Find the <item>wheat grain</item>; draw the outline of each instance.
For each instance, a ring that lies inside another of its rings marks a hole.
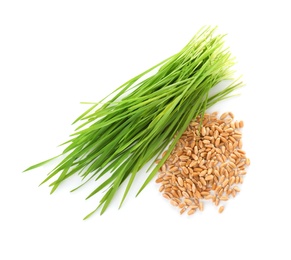
[[[235,197],[240,190],[238,186],[233,185],[243,184],[243,177],[246,173],[245,167],[250,165],[250,160],[246,157],[246,153],[242,149],[242,134],[239,130],[243,125],[243,121],[233,121],[234,115],[230,111],[222,114],[220,118],[217,117],[217,113],[205,114],[201,125],[201,118],[199,117],[192,121],[186,130],[182,135],[176,146],[160,170],[156,183],[161,185],[159,190],[163,195],[174,206],[180,208],[180,215],[188,210],[188,215],[193,215],[198,207],[201,212],[204,209],[203,200],[212,201],[217,207],[221,201],[228,201],[230,196]],[[220,214],[224,209],[224,205],[219,208]],[[165,156],[165,152],[161,155]]]

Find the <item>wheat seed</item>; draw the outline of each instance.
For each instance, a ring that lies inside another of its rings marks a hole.
[[[233,185],[243,184],[243,179],[247,172],[245,168],[250,165],[250,160],[246,157],[246,153],[242,148],[242,134],[240,130],[244,125],[243,121],[233,121],[234,115],[230,112],[226,112],[217,118],[217,113],[205,114],[202,123],[200,116],[192,121],[186,130],[182,135],[174,149],[160,170],[156,182],[161,185],[158,191],[162,192],[164,197],[169,200],[172,205],[180,209],[180,215],[187,211],[188,216],[194,214],[196,210],[203,211],[204,207],[203,200],[212,201],[214,205],[218,206],[221,201],[228,201],[230,196],[235,197],[240,190],[238,186]],[[224,209],[224,205],[218,208],[220,214]],[[166,156],[166,151],[161,155]]]
[[[219,213],[222,213],[224,210],[224,206],[220,206],[219,211]]]

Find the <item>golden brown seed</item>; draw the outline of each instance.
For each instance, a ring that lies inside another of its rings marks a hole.
[[[186,213],[189,215],[193,215],[194,214],[196,210],[195,209],[191,209]]]
[[[204,185],[206,185],[206,182],[204,178],[202,177],[200,177],[200,182]]]
[[[225,192],[227,192],[229,188],[229,185],[226,185],[223,190]]]
[[[199,176],[203,177],[204,176],[207,174],[207,170],[202,170],[204,171],[200,172]]]
[[[193,160],[192,160],[189,166],[189,167],[193,168],[198,165],[198,162]]]
[[[232,162],[230,160],[229,164],[231,166],[229,167],[236,168],[236,165]]]
[[[185,205],[189,205],[188,206],[193,204],[192,200],[188,199],[184,199],[184,202],[187,204]]]
[[[185,203],[181,203],[177,206],[180,208],[183,208],[187,205]]]
[[[236,149],[233,153],[239,158],[242,158],[242,154],[238,153]]]
[[[189,158],[189,156],[181,155],[180,158],[181,161],[187,161]]]
[[[222,156],[219,154],[217,154],[216,157],[218,160],[218,161],[223,162]]]
[[[235,164],[236,160],[230,157],[229,160],[233,163]]]
[[[245,175],[247,173],[245,172],[247,171],[243,170],[239,172],[241,175]]]
[[[230,113],[226,112],[224,113],[220,116],[220,120],[221,120],[225,119],[228,115]]]
[[[228,184],[229,180],[227,179],[225,179],[222,183],[222,187],[224,187]]]
[[[244,161],[240,161],[236,166],[239,168],[240,167],[246,164],[245,163]]]
[[[192,192],[195,193],[196,189],[196,187],[194,183],[192,185]]]
[[[178,156],[175,156],[174,160],[172,162],[174,165],[178,160]]]
[[[216,117],[218,113],[219,112],[212,112],[211,115],[212,118],[213,116],[216,120]]]
[[[231,135],[228,137],[234,144],[236,141],[236,139],[232,136]]]
[[[232,189],[230,189],[227,191],[227,195],[230,195],[232,193]]]
[[[191,186],[189,183],[184,183],[184,186],[186,186],[187,190],[191,190],[192,187]]]
[[[193,198],[194,196],[192,191],[190,190],[188,190],[187,193],[189,194],[190,198]]]
[[[203,143],[200,139],[198,144],[199,146],[199,148],[203,148]]]
[[[238,135],[242,135],[242,132],[241,134],[240,130],[237,129],[233,132]]]
[[[166,171],[166,167],[165,163],[162,167],[162,171],[165,172]]]
[[[204,206],[202,202],[200,200],[199,205],[200,206],[198,206],[200,211],[203,211],[204,210]]]
[[[178,206],[181,202],[179,198],[178,198],[172,198],[172,200],[178,203]]]
[[[243,128],[244,124],[243,120],[242,122],[241,120],[239,123],[239,128]]]
[[[225,179],[225,175],[222,175],[219,180],[222,184],[223,183]]]
[[[213,175],[209,175],[205,177],[205,180],[208,181],[213,179],[215,177]]]
[[[211,167],[213,167],[214,163],[214,161],[212,160],[208,163],[208,167],[212,169]]]
[[[202,197],[199,191],[197,190],[196,189],[195,196],[200,199],[202,198]]]
[[[161,192],[166,188],[163,186],[164,185],[160,186],[159,191]]]
[[[238,152],[242,155],[246,154],[244,153],[246,152],[240,149],[238,149],[237,152]]]
[[[228,199],[228,197],[226,196],[221,196],[220,199],[222,201],[227,201]]]
[[[222,189],[222,186],[219,184],[218,184],[215,190],[216,194],[217,193]]]
[[[232,136],[235,140],[236,139],[241,140],[242,136],[241,134],[236,134]]]
[[[178,206],[178,203],[176,201],[172,200],[170,201],[171,205],[176,206]]]
[[[232,128],[228,128],[224,130],[226,131],[224,132],[230,133],[234,131],[234,129]]]
[[[179,196],[175,190],[173,190],[175,189],[171,190],[171,194],[176,198],[179,198]]]
[[[224,146],[221,147],[222,154],[224,154],[226,149],[226,147]]]
[[[227,119],[225,119],[225,123],[228,124],[233,120],[230,118]]]
[[[185,191],[183,191],[182,194],[185,198],[189,199],[190,198],[189,194]]]
[[[203,191],[201,193],[202,196],[208,196],[209,194],[209,192]]]
[[[188,169],[184,166],[183,165],[182,170],[185,174],[189,174],[189,173]]]
[[[194,152],[197,156],[198,152],[198,147],[196,145],[194,148]]]
[[[234,188],[233,186],[233,190],[237,191],[235,192],[240,192],[240,191],[239,187],[235,186]]]
[[[220,176],[219,171],[218,170],[214,170],[214,172],[215,176],[219,178]]]
[[[163,197],[167,199],[170,199],[170,196],[168,194],[164,193],[163,192]]]
[[[209,196],[205,196],[204,199],[208,200],[212,200],[213,198],[213,196],[211,195],[207,195]]]
[[[198,204],[197,206],[194,200],[194,205],[193,203],[190,207],[189,205],[189,209],[197,209],[198,208]]]
[[[218,147],[220,143],[220,138],[217,138],[215,141],[215,146]]]
[[[199,188],[201,189],[203,185],[202,184],[199,180],[197,183]],[[199,190],[196,190],[196,194],[198,191]]]
[[[186,178],[186,180],[185,180],[187,183],[192,185],[194,183],[190,180],[192,179]]]
[[[224,210],[224,206],[220,206],[219,210],[217,211],[220,213],[222,213]]]
[[[226,138],[222,136],[220,138],[222,142],[226,144],[227,146],[227,142],[228,143]]]
[[[156,183],[160,183],[163,182],[163,178],[158,178],[156,181]]]
[[[182,186],[183,186],[183,181],[181,177],[177,177],[179,178],[177,180],[179,185]]]
[[[217,130],[215,130],[214,133],[214,137],[216,140],[219,134],[219,131]]]
[[[240,177],[238,176],[236,176],[235,182],[237,185],[240,181]]]
[[[170,172],[174,172],[179,170],[179,168],[175,166],[170,166],[169,169]]]
[[[205,136],[206,135],[206,131],[205,127],[202,127],[201,132],[202,136]]]
[[[229,146],[229,151],[231,151],[232,152],[234,148],[233,149],[233,144],[230,142],[229,141],[228,148]]]
[[[183,208],[180,210],[180,214],[183,214],[186,210],[188,208]]]
[[[216,189],[217,185],[216,183],[218,182],[215,181],[212,186],[211,189],[214,190]]]
[[[234,181],[235,183],[235,178],[236,177],[232,176],[229,181],[229,185],[233,185]]]
[[[250,164],[250,159],[248,157],[246,160],[246,165],[249,166]]]
[[[228,178],[230,178],[234,175],[234,171],[230,171],[229,174]]]
[[[207,155],[206,159],[209,160],[210,159],[212,154],[210,150],[207,154]]]
[[[219,198],[220,197],[223,195],[224,191],[224,189],[221,189],[218,194]]]
[[[175,175],[172,175],[171,180],[171,181],[173,185],[176,181],[176,179]]]

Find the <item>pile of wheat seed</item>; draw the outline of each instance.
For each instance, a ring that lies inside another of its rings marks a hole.
[[[172,205],[180,208],[180,215],[187,211],[188,215],[194,214],[197,209],[204,210],[203,201],[207,200],[212,201],[214,205],[219,206],[219,213],[223,212],[224,208],[221,202],[226,201],[231,197],[235,197],[240,190],[239,185],[243,183],[243,177],[246,173],[246,166],[250,165],[250,160],[246,157],[246,153],[242,149],[242,135],[240,130],[243,126],[243,121],[234,121],[234,115],[230,112],[223,113],[220,117],[217,117],[217,112],[210,114],[205,114],[202,121],[200,117],[193,120],[183,134],[169,157],[161,168],[156,182],[160,184],[160,190],[165,198],[169,200]]]

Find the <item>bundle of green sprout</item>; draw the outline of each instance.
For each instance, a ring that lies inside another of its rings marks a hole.
[[[64,158],[49,174],[43,183],[55,178],[50,185],[53,193],[60,184],[71,176],[77,174],[81,177],[81,186],[93,178],[96,182],[96,189],[89,194],[89,198],[104,189],[107,189],[97,208],[86,217],[90,216],[101,206],[101,215],[106,210],[123,181],[127,183],[120,205],[121,206],[129,191],[137,174],[144,165],[157,157],[170,144],[166,154],[160,161],[156,167],[151,167],[148,176],[138,193],[140,193],[152,179],[170,154],[178,140],[186,129],[192,119],[199,115],[203,116],[206,109],[229,96],[229,93],[241,86],[241,82],[234,81],[232,68],[234,61],[228,49],[224,47],[224,35],[215,35],[215,28],[206,27],[201,29],[181,51],[123,84],[106,98],[94,104],[73,123],[80,123],[71,139],[63,144],[67,145],[62,154]],[[229,85],[214,95],[210,95],[210,91],[215,85],[226,80],[232,80]],[[51,159],[30,167],[27,171],[47,163]],[[99,181],[101,176],[106,177],[104,182]]]

